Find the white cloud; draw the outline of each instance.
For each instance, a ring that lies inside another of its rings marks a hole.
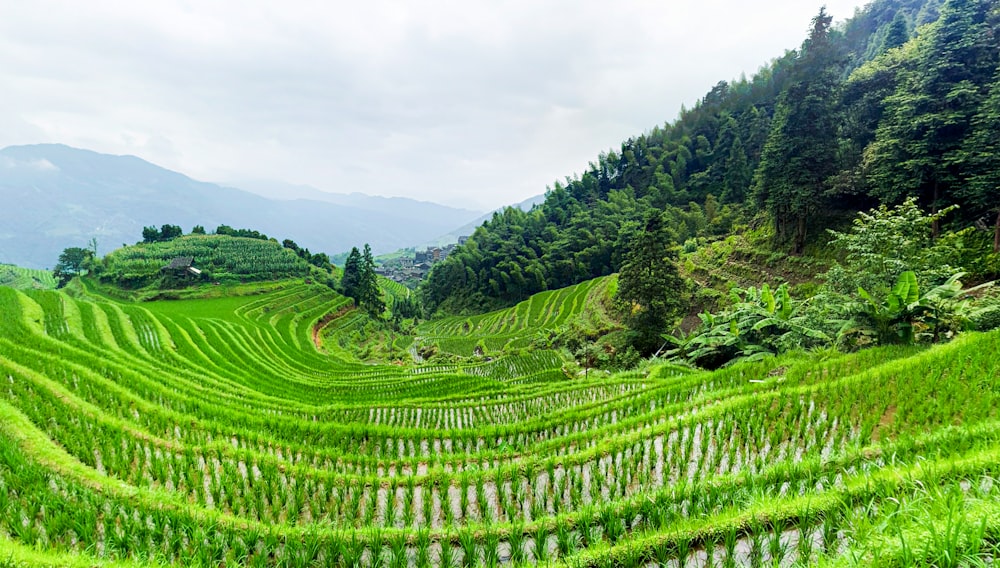
[[[581,170],[603,150],[675,117],[682,103],[691,105],[718,81],[751,72],[800,42],[822,1],[782,0],[755,6],[733,0],[582,2],[517,0],[503,3],[454,0],[416,3],[384,0],[365,2],[138,2],[111,0],[86,3],[38,0],[7,11],[0,21],[0,78],[5,86],[5,113],[17,128],[0,128],[0,146],[37,142],[60,142],[116,154],[133,154],[204,180],[278,179],[336,191],[409,196],[486,209],[541,193],[547,184]],[[850,16],[858,0],[825,2],[838,20]]]

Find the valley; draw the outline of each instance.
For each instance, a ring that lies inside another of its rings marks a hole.
[[[629,137],[541,191],[534,177],[622,117],[586,105],[603,98],[630,110],[681,62],[700,64],[739,35],[700,32],[691,53],[652,52],[667,28],[644,34],[625,7],[600,8],[601,34],[538,20],[550,43],[522,41],[530,2],[506,34],[481,34],[495,22],[472,3],[455,6],[455,30],[441,30],[425,6],[385,38],[351,22],[346,5],[326,15],[363,33],[336,35],[322,18],[313,37],[289,8],[260,60],[241,56],[257,34],[235,39],[222,33],[247,10],[232,10],[218,27],[192,4],[186,26],[220,41],[207,51],[171,44],[212,64],[212,81],[233,69],[276,92],[240,89],[240,102],[204,107],[208,86],[151,105],[171,132],[77,131],[76,138],[145,149],[174,161],[249,179],[285,175],[296,182],[253,183],[254,193],[199,181],[131,156],[115,156],[53,143],[12,145],[0,154],[0,567],[523,568],[995,567],[1000,564],[1000,114],[1000,11],[990,0],[874,0],[843,21],[819,7],[800,44],[736,79],[720,82],[670,120]],[[353,191],[359,180],[390,195],[448,195],[454,204],[525,200],[487,214],[404,197],[374,197]],[[41,108],[4,125],[59,124],[67,133],[112,117],[55,116]],[[653,67],[626,81],[625,64],[652,54]],[[261,62],[281,68],[280,78],[254,75]],[[145,68],[195,70],[172,59]],[[191,100],[203,114],[164,109]],[[324,55],[343,35],[353,50]],[[337,185],[346,193],[326,193],[304,183]],[[199,143],[176,149],[166,134]],[[298,45],[308,57],[290,57],[282,48]],[[596,17],[582,8],[559,18]]]

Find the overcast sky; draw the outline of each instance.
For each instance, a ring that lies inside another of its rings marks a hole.
[[[194,0],[181,2],[0,0],[0,146],[54,141],[107,153],[132,154],[205,181],[278,180],[332,191],[408,197],[485,210],[540,194],[554,181],[582,171],[601,152],[676,117],[682,103],[691,106],[719,81],[753,73],[764,63],[801,43],[810,21],[824,3],[837,22],[851,16],[863,0],[773,0],[766,2],[727,0],[502,1],[300,1]]]

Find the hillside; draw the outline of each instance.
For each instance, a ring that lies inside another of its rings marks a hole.
[[[0,264],[0,286],[6,286],[18,289],[52,289],[56,287],[56,282],[51,272],[49,271],[33,269],[28,269],[12,265]]]
[[[182,284],[185,279],[192,279],[197,282],[222,282],[276,280],[296,276],[303,277],[309,275],[309,264],[293,252],[275,241],[220,235],[187,235],[165,242],[143,243],[122,248],[110,253],[100,262],[96,273],[102,280],[121,287],[133,289],[151,285],[171,277],[178,281],[173,284]],[[180,269],[181,274],[166,274],[165,270],[173,259],[191,259],[189,264],[199,271],[195,276]]]
[[[532,348],[539,349],[552,348],[551,342],[559,337],[563,344],[571,340],[569,348],[571,352],[583,344],[620,327],[606,312],[614,282],[612,278],[601,278],[558,290],[539,293],[511,308],[474,316],[456,316],[427,321],[415,329],[418,344],[431,346],[444,352],[466,357],[491,355],[511,350]]]
[[[0,243],[75,246],[90,227],[131,226],[127,245],[96,260],[91,248],[65,255],[54,274],[0,264],[0,566],[270,568],[525,568],[1000,567],[1000,292],[990,279],[1000,276],[1000,147],[1000,6],[992,0],[876,0],[838,27],[820,10],[800,48],[770,62],[753,77],[721,83],[677,120],[633,138],[546,192],[543,202],[493,213],[414,291],[377,275],[367,244],[338,272],[320,250],[338,250],[331,224],[351,245],[413,236],[410,217],[430,217],[418,230],[436,226],[435,206],[357,196],[320,196],[299,186],[283,202],[199,182],[141,161],[52,146],[0,150],[0,190],[22,209],[0,213]],[[247,229],[182,235],[193,224],[251,226]]]
[[[354,197],[338,203],[313,200],[271,200],[242,190],[198,181],[131,156],[110,156],[62,145],[11,146],[0,151],[0,189],[5,205],[0,213],[0,261],[33,268],[52,267],[63,248],[85,245],[96,237],[101,255],[137,239],[145,225],[178,224],[187,230],[196,225],[214,227],[221,225],[252,227],[264,233],[290,238],[307,248],[335,253],[348,250],[364,237],[377,251],[387,252],[431,240],[481,215],[477,212],[461,210],[415,200]]]
[[[630,245],[650,213],[660,214],[671,231],[673,244],[687,248],[749,229],[770,231],[766,247],[777,254],[811,255],[829,240],[825,228],[836,228],[853,213],[879,205],[895,205],[912,196],[927,211],[959,206],[945,221],[959,228],[976,227],[965,239],[986,250],[1000,251],[1000,202],[997,197],[998,77],[1000,25],[995,2],[980,0],[921,1],[875,0],[841,26],[832,27],[832,15],[822,12],[805,28],[808,34],[801,47],[773,60],[752,76],[718,83],[691,109],[683,109],[676,121],[657,126],[596,157],[583,171],[549,187],[544,203],[528,212],[510,208],[489,220],[430,274],[421,292],[429,311],[455,314],[510,306],[540,291],[556,289],[619,271]],[[997,274],[991,270],[976,277],[987,281]]]
[[[346,300],[326,287],[289,282],[254,296],[134,304],[70,297],[61,292],[0,290],[0,377],[0,555],[14,563],[252,566],[373,566],[530,565],[635,567],[667,562],[674,566],[804,564],[902,566],[997,561],[1000,531],[995,465],[1000,462],[999,333],[973,334],[934,348],[890,347],[844,355],[829,351],[794,355],[709,373],[659,366],[609,377],[568,379],[544,353],[457,364],[368,366],[316,348],[314,327],[328,314],[352,314]],[[442,337],[464,332],[452,322],[435,328]],[[470,319],[469,325],[487,329],[502,322]],[[507,325],[503,330],[536,329],[535,325]]]

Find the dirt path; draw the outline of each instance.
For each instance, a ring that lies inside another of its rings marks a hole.
[[[322,341],[320,336],[322,329],[326,327],[329,323],[345,314],[353,308],[353,306],[345,306],[335,312],[331,312],[325,315],[313,326],[312,335],[313,343],[318,351],[322,351]]]

